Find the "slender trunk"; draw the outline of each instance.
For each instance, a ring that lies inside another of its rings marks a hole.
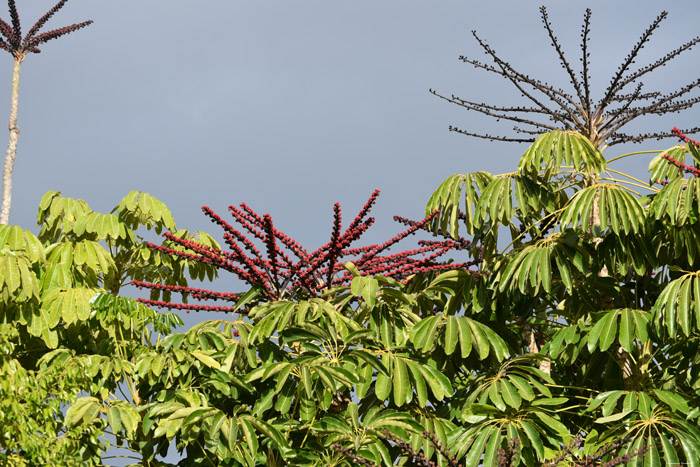
[[[536,332],[529,324],[526,324],[524,331],[527,337],[528,347],[528,353],[538,354],[540,351],[540,345],[538,345],[538,341],[537,337]],[[551,376],[551,362],[548,360],[542,360],[539,365],[539,369],[545,373]]]
[[[634,372],[629,354],[620,347],[616,354],[616,359],[622,371],[623,380],[627,389],[631,388]],[[593,203],[590,222],[594,229],[600,225],[599,200],[599,196],[596,196]],[[613,299],[604,291],[601,295],[602,309],[607,310],[613,309],[615,305]],[[609,271],[604,264],[598,273],[598,277],[609,277]],[[593,240],[596,249],[603,239],[600,237],[595,237]],[[595,141],[596,147],[600,147],[602,141]]]
[[[12,179],[14,164],[16,156],[19,133],[19,129],[17,124],[19,93],[20,70],[24,56],[17,56],[14,63],[12,83],[12,89],[11,106],[9,122],[9,129],[10,135],[4,164],[3,177],[3,181],[2,204],[0,212],[0,223],[5,225],[9,224],[12,196]]]

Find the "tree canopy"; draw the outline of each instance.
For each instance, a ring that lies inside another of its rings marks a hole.
[[[697,353],[700,331],[697,264],[700,156],[696,143],[687,139],[652,158],[649,183],[621,177],[593,144],[576,132],[556,131],[543,135],[525,152],[516,171],[500,175],[479,172],[450,176],[435,192],[426,208],[431,230],[456,239],[471,236],[470,248],[452,251],[458,264],[475,260],[478,275],[459,267],[449,271],[421,271],[400,278],[368,273],[347,261],[337,273],[351,279],[329,284],[317,293],[260,298],[259,286],[236,295],[231,312],[182,332],[171,332],[180,323],[176,315],[151,311],[139,302],[117,295],[132,280],[173,287],[152,287],[151,300],[207,293],[188,288],[186,273],[193,279],[215,278],[215,262],[192,254],[193,249],[229,256],[210,235],[178,230],[166,206],[146,193],[130,192],[109,215],[93,212],[86,203],[49,192],[39,206],[39,236],[15,226],[1,226],[3,374],[3,425],[15,429],[3,439],[3,457],[19,465],[45,460],[100,465],[110,446],[121,446],[144,465],[161,465],[173,442],[183,458],[178,465],[353,465],[354,460],[388,466],[410,462],[401,441],[439,466],[447,463],[442,446],[463,466],[494,465],[499,452],[517,439],[519,452],[512,465],[539,465],[551,460],[578,436],[583,442],[573,455],[586,456],[617,442],[618,449],[602,457],[607,462],[619,454],[644,452],[631,461],[654,465],[683,461],[693,465],[700,451]],[[183,254],[173,255],[135,235],[138,228],[162,230]],[[33,403],[46,407],[41,419],[21,408]],[[592,220],[591,212],[597,199],[599,215]],[[28,400],[25,388],[35,388]]]

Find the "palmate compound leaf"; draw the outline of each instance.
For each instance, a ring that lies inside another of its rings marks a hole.
[[[685,163],[689,150],[687,145],[677,145],[661,152],[651,160],[648,169],[650,173],[650,185],[664,181],[672,181],[683,177],[683,172],[677,167],[667,161],[663,156],[668,156],[681,163]]]
[[[113,433],[119,433],[125,431],[126,435],[130,436],[135,433],[141,418],[136,407],[124,401],[119,401],[107,409],[107,419]]]
[[[473,419],[473,422],[452,431],[448,437],[448,444],[453,452],[457,453],[458,458],[464,459],[464,466],[494,465],[499,451],[509,439],[518,438],[521,442],[519,458],[524,465],[535,465],[544,460],[546,450],[558,449],[561,443],[566,444],[570,436],[567,429],[559,420],[555,411],[566,399],[549,406],[531,406],[526,410],[518,411],[511,415],[502,415],[496,407],[474,404],[474,413],[466,419]]]
[[[570,131],[555,130],[538,137],[521,158],[517,170],[524,175],[534,176],[544,171],[545,178],[549,179],[559,171],[563,165],[572,166],[576,172],[594,175],[601,173],[606,168],[606,161],[601,152],[586,138],[578,132]]]
[[[465,316],[445,316],[443,313],[421,319],[410,331],[410,337],[414,347],[424,353],[430,354],[438,344],[447,355],[451,355],[456,351],[458,343],[462,359],[468,357],[472,351],[476,352],[481,360],[493,355],[499,361],[503,361],[509,352],[505,341],[494,331],[486,325]]]
[[[22,254],[28,258],[32,262],[42,263],[46,260],[44,249],[39,239],[29,231],[18,226],[4,225],[0,225],[0,252],[5,251],[10,251]]]
[[[448,434],[456,428],[456,425],[449,420],[434,415],[436,414],[425,414],[419,412],[415,414],[415,421],[423,427],[420,431],[412,434],[410,438],[410,443],[413,449],[417,451],[422,451],[426,458],[430,459],[436,451],[435,447],[430,439],[424,436],[423,433],[428,432],[434,434],[437,440],[443,443],[447,446]],[[438,465],[443,465],[446,461],[444,457],[438,453]]]
[[[489,183],[482,193],[475,209],[474,220],[477,227],[482,226],[485,220],[490,219],[494,224],[509,225],[514,216],[513,195],[513,186],[511,177],[505,176],[497,177]]]
[[[693,333],[697,333],[700,328],[700,272],[690,272],[668,283],[657,299],[652,309],[653,318],[656,329],[671,338],[675,338],[679,327],[684,336],[688,337]]]
[[[467,234],[472,235],[474,231],[474,212],[480,195],[489,183],[494,180],[494,175],[486,172],[476,172],[464,174],[454,174],[444,181],[432,195],[426,207],[426,216],[436,210],[441,211],[431,224],[433,231],[439,231],[450,234],[454,239],[459,237],[460,210],[464,209],[464,221]]]
[[[553,233],[547,238],[525,247],[513,255],[509,255],[506,259],[499,261],[494,267],[494,280],[501,292],[518,290],[523,293],[538,293],[541,289],[547,293],[551,292],[553,285],[551,280],[559,280],[571,291],[575,275],[584,274],[588,271],[590,260],[590,255],[580,244],[576,235],[571,232]],[[554,274],[558,274],[558,279]]]
[[[678,465],[680,461],[688,465],[697,465],[700,453],[700,431],[692,421],[687,420],[689,406],[683,397],[671,391],[653,390],[648,392],[615,390],[602,393],[590,401],[587,411],[596,414],[595,423],[604,426],[605,430],[596,441],[596,446],[604,446],[619,438],[630,437],[630,442],[621,454],[631,454],[644,445],[650,448],[645,456],[636,458],[633,465]]]
[[[327,323],[333,326],[334,330],[339,333],[342,339],[347,339],[350,333],[360,331],[359,325],[342,314],[329,302],[322,299],[314,298],[307,301],[292,302],[283,300],[267,302],[253,308],[248,315],[255,325],[249,335],[250,342],[255,343],[269,339],[273,334],[294,326],[299,326],[309,323]],[[330,335],[320,334],[316,338],[324,339],[331,338]]]
[[[593,227],[591,214],[594,201],[598,198],[599,210],[600,230],[606,230],[609,226],[615,234],[626,233],[640,233],[644,228],[644,209],[636,198],[627,191],[612,184],[596,184],[575,193],[569,201],[561,216],[560,224],[562,228],[571,227],[575,228],[580,226],[584,230],[588,230]]]
[[[26,302],[32,299],[38,299],[40,294],[39,281],[32,267],[32,261],[23,254],[16,254],[13,252],[0,250],[0,303],[21,302]]]
[[[644,275],[649,271],[657,268],[660,262],[659,256],[649,236],[629,234],[616,236],[612,235],[606,236],[600,244],[596,248],[600,253],[603,262],[610,271],[616,271],[623,277],[633,271],[638,275]],[[691,229],[684,229],[684,233],[693,233]],[[691,243],[691,245],[700,244],[700,241]],[[661,238],[665,235],[659,235]]]
[[[96,212],[92,212],[87,215],[78,218],[74,224],[70,226],[70,230],[77,235],[81,236],[86,233],[96,235],[98,240],[108,238],[115,240],[118,238],[125,239],[128,234],[126,226],[120,222],[118,217],[113,214],[104,214]]]
[[[67,324],[71,324],[77,321],[86,321],[90,316],[92,311],[91,300],[99,291],[99,289],[93,288],[65,288],[53,288],[43,297],[42,312],[49,316],[49,327],[53,329],[58,323],[60,319]]]
[[[46,250],[47,259],[46,264],[46,271],[42,279],[42,288],[47,289],[56,286],[67,288],[72,286],[75,282],[84,276],[93,277],[114,272],[117,268],[111,255],[100,243],[89,240],[82,240],[78,242],[65,241],[51,244]]]
[[[542,381],[548,384],[553,384],[551,377],[532,365],[539,357],[531,354],[519,357],[513,358],[504,362],[497,373],[493,376],[484,375],[479,377],[475,382],[475,387],[471,388],[463,408],[463,416],[468,419],[473,415],[478,415],[479,411],[474,409],[475,405],[479,406],[492,407],[497,411],[502,412],[513,409],[518,410],[524,405],[530,405],[541,401],[556,401],[555,405],[566,400],[552,399],[552,393]]]
[[[625,308],[606,311],[603,315],[599,317],[588,333],[588,340],[587,345],[590,352],[597,349],[603,352],[607,351],[616,340],[620,345],[626,352],[632,352],[633,348],[633,342],[636,340],[643,344],[647,342],[649,335],[649,324],[651,320],[651,313],[643,310]]]
[[[489,223],[511,226],[514,218],[527,219],[535,219],[542,218],[555,211],[559,203],[567,199],[562,192],[557,193],[554,186],[549,179],[539,176],[525,176],[518,172],[502,174],[494,177],[482,191],[474,211],[474,226],[480,228]]]
[[[650,214],[657,220],[669,220],[674,226],[682,227],[688,224],[697,224],[700,214],[700,179],[696,177],[688,179],[682,178],[678,178],[665,185],[660,192],[654,195],[650,208]]]
[[[80,397],[67,409],[65,421],[66,427],[71,428],[80,425],[89,425],[99,416],[102,406],[97,398],[93,397]]]
[[[428,388],[432,394],[432,400],[440,401],[453,394],[454,390],[448,378],[428,362],[418,359],[386,352],[382,356],[382,365],[388,369],[388,375],[378,372],[375,383],[375,396],[381,400],[392,400],[397,406],[401,406],[416,399],[420,406],[424,407],[429,399]]]
[[[40,204],[38,214],[38,224],[42,226],[38,238],[45,244],[58,241],[61,237],[64,226],[72,226],[75,221],[87,215],[92,212],[89,206],[84,200],[62,197],[60,192],[50,191],[43,196]]]
[[[148,193],[137,191],[132,191],[112,210],[112,214],[116,212],[120,221],[124,222],[133,229],[135,229],[142,225],[146,226],[149,230],[154,227],[156,231],[159,235],[164,228],[172,232],[177,230],[174,220],[170,211],[165,204]]]

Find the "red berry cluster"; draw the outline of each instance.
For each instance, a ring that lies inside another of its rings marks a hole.
[[[694,176],[700,176],[700,170],[694,167],[685,164],[675,159],[668,154],[665,154],[661,157],[678,168],[680,173],[688,173]],[[679,141],[687,144],[692,145],[697,148],[700,147],[697,141],[691,139],[680,131],[678,128],[674,127],[672,130],[672,134],[678,137]],[[662,182],[660,184],[665,184],[669,182]]]
[[[161,301],[139,298],[138,301],[147,305],[153,306],[159,309],[164,308],[171,309],[184,310],[188,313],[192,311],[235,312],[240,313],[244,313],[248,311],[243,309],[236,310],[235,307],[217,306],[203,305],[193,304],[177,303]]]
[[[221,299],[223,300],[236,301],[241,298],[242,294],[238,293],[228,293],[209,291],[209,290],[190,287],[171,285],[148,283],[136,280],[132,280],[131,284],[141,290],[145,287],[151,289],[188,294],[194,298],[201,300],[207,300],[211,299],[215,301]]]
[[[480,263],[480,259],[459,263],[439,260],[448,252],[472,249],[471,242],[465,238],[451,239],[438,232],[431,235],[444,237],[440,240],[423,240],[418,242],[419,248],[392,254],[383,254],[398,242],[420,230],[430,232],[430,224],[439,211],[433,212],[421,221],[414,221],[396,216],[395,220],[409,228],[384,243],[354,248],[349,248],[374,222],[374,218],[368,216],[380,192],[376,189],[344,232],[342,226],[342,212],[339,202],[333,205],[333,225],[329,242],[310,253],[295,241],[275,227],[269,213],[261,216],[245,204],[228,208],[239,227],[235,227],[206,206],[201,209],[216,224],[223,228],[225,242],[231,251],[226,252],[166,233],[167,245],[146,244],[153,250],[192,261],[202,262],[233,273],[246,283],[261,288],[263,300],[290,299],[301,296],[315,296],[332,287],[349,284],[353,277],[343,266],[346,261],[352,261],[363,275],[379,274],[405,281],[417,273],[469,268]],[[241,294],[215,292],[201,289],[133,281],[137,287],[189,294],[193,298],[201,300],[220,300],[236,302]],[[139,299],[144,303],[160,307],[191,310],[234,311],[232,307],[180,304]],[[264,247],[264,255],[254,242],[259,241]]]

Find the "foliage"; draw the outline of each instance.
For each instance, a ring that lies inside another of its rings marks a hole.
[[[202,322],[184,333],[169,333],[178,322],[173,314],[160,314],[131,299],[115,295],[131,280],[171,286],[152,289],[158,294],[179,291],[195,295],[185,279],[214,277],[216,265],[183,255],[173,255],[147,244],[133,230],[142,227],[167,232],[168,241],[227,257],[211,236],[177,230],[166,207],[146,193],[131,192],[109,215],[92,212],[85,202],[49,192],[40,203],[38,237],[16,226],[2,226],[2,318],[9,324],[3,342],[12,347],[3,363],[10,388],[38,381],[34,402],[46,410],[40,414],[25,414],[13,440],[39,433],[29,453],[7,443],[4,452],[29,464],[35,459],[72,459],[77,463],[98,463],[109,447],[108,432],[143,465],[158,465],[173,445],[183,456],[179,464],[352,466],[354,455],[380,466],[407,465],[411,452],[421,452],[426,462],[445,465],[450,457],[465,466],[494,465],[512,438],[521,442],[512,465],[537,465],[555,461],[558,452],[580,434],[586,436],[582,447],[569,450],[572,457],[599,456],[607,463],[643,450],[648,465],[694,460],[700,446],[697,361],[698,334],[696,264],[698,193],[695,179],[681,176],[700,167],[694,141],[658,154],[649,169],[669,181],[643,198],[633,190],[643,183],[615,178],[604,156],[581,135],[555,131],[527,150],[516,172],[499,176],[482,172],[450,177],[431,198],[426,225],[459,241],[463,228],[474,240],[459,262],[478,261],[479,275],[460,268],[445,272],[422,271],[403,279],[367,274],[349,261],[337,277],[350,276],[313,293],[261,298],[259,286],[235,298],[227,319]],[[616,452],[605,447],[623,438],[630,441]],[[658,172],[659,163],[675,163],[675,171]],[[506,231],[511,243],[504,249],[498,237]],[[15,408],[28,402],[10,396]],[[598,205],[597,223],[588,213]]]
[[[420,270],[408,277],[369,276],[349,261],[337,277],[350,276],[311,293],[261,298],[259,285],[236,298],[226,319],[205,321],[182,333],[170,333],[180,322],[173,314],[161,314],[117,293],[132,280],[167,285],[152,292],[196,294],[185,278],[214,278],[217,265],[184,255],[170,255],[135,235],[139,226],[165,232],[168,241],[227,257],[211,236],[177,230],[166,206],[146,193],[132,192],[109,214],[94,213],[85,202],[50,192],[40,201],[38,237],[16,226],[0,226],[2,321],[13,326],[2,328],[4,390],[8,403],[2,414],[14,433],[3,441],[3,454],[17,463],[52,462],[98,465],[113,444],[126,449],[143,465],[160,465],[173,446],[183,455],[179,465],[351,466],[359,457],[378,466],[408,465],[413,451],[434,464],[495,465],[515,438],[520,444],[511,465],[556,463],[561,447],[585,435],[582,447],[568,450],[572,463],[592,457],[610,465],[644,451],[646,464],[694,462],[700,449],[698,393],[697,228],[700,193],[694,175],[700,164],[695,143],[689,140],[657,155],[650,164],[650,172],[669,181],[642,198],[635,190],[645,184],[619,178],[599,151],[579,134],[555,131],[526,151],[516,172],[497,176],[481,172],[450,177],[431,198],[426,226],[461,243],[459,230],[466,231],[473,241],[456,264],[478,261],[479,275],[460,268],[445,272]],[[39,387],[29,399],[15,387]],[[659,164],[675,164],[674,170],[660,171]],[[504,232],[511,244],[502,248]],[[25,412],[28,403],[41,408]]]
[[[89,373],[90,369],[85,359],[73,359],[68,363],[64,357],[52,364],[42,357],[36,370],[26,370],[17,358],[16,349],[19,332],[11,323],[0,324],[0,424],[3,428],[0,438],[0,463],[13,466],[50,465],[93,465],[100,456],[104,445],[97,440],[101,431],[99,426],[76,426],[65,430],[65,418],[61,408],[75,401],[81,388],[87,388],[92,382]]]
[[[600,448],[596,452],[580,457],[577,451],[582,443],[582,438],[577,436],[569,445],[565,447],[552,459],[544,463],[542,467],[554,467],[567,465],[573,467],[592,467],[596,466],[611,467],[622,465],[637,459],[642,459],[646,452],[645,446],[633,452],[614,457],[609,460],[604,460],[629,443],[629,438],[618,440]],[[414,449],[411,445],[388,432],[383,432],[385,437],[400,447],[402,453],[412,461],[418,467],[438,467],[437,463],[426,458],[423,453]],[[497,467],[511,467],[518,464],[518,456],[520,452],[520,442],[519,438],[512,438],[503,449],[498,449],[496,463]],[[446,467],[462,467],[462,465],[443,443],[436,438],[434,433],[425,430],[422,435],[440,453],[446,461]],[[337,445],[333,447],[355,462],[355,465],[361,465],[369,467],[376,467],[374,463],[368,461],[349,449]]]
[[[700,164],[697,144],[674,129],[684,144],[660,152],[650,163],[651,181],[649,185],[612,169],[601,153],[575,133],[554,131],[541,137],[524,153],[517,172],[495,176],[481,172],[449,177],[434,194],[425,210],[442,209],[432,226],[457,236],[464,228],[480,248],[488,272],[473,293],[475,307],[484,310],[521,337],[497,376],[477,375],[463,415],[468,424],[452,433],[452,443],[464,442],[468,456],[475,451],[489,457],[505,437],[522,440],[521,455],[526,465],[548,457],[547,443],[555,431],[565,445],[569,437],[580,433],[587,435],[582,454],[590,454],[600,446],[629,436],[628,453],[647,449],[645,466],[697,461],[700,446],[697,357],[700,320],[695,316],[699,297],[696,293],[699,193],[695,176]],[[528,374],[517,368],[520,354],[530,351],[548,359],[552,365],[540,365],[547,375],[539,375],[547,392],[529,394],[529,398],[559,419],[533,417],[521,406],[528,400],[515,380]],[[641,197],[638,188],[647,188],[651,193]],[[664,182],[660,190],[652,185],[656,181]],[[693,159],[690,165],[685,164],[687,154]]]
[[[186,285],[185,262],[152,253],[136,233],[139,228],[167,230],[188,239],[188,231],[177,230],[168,209],[159,201],[146,193],[132,192],[109,214],[93,212],[85,201],[62,197],[58,192],[49,192],[41,200],[38,213],[40,232],[37,236],[18,226],[0,225],[0,291],[1,398],[0,424],[4,429],[0,445],[4,460],[11,465],[96,465],[109,445],[104,437],[108,422],[96,418],[101,412],[107,415],[113,434],[123,430],[133,435],[140,420],[138,394],[133,376],[136,355],[155,344],[155,334],[166,335],[182,322],[176,315],[156,313],[132,299],[116,296],[123,284],[135,278],[168,281]],[[190,274],[215,276],[216,271],[201,265],[191,265]],[[125,387],[129,389],[129,397],[117,396]],[[89,397],[76,399],[80,393],[89,393]]]

